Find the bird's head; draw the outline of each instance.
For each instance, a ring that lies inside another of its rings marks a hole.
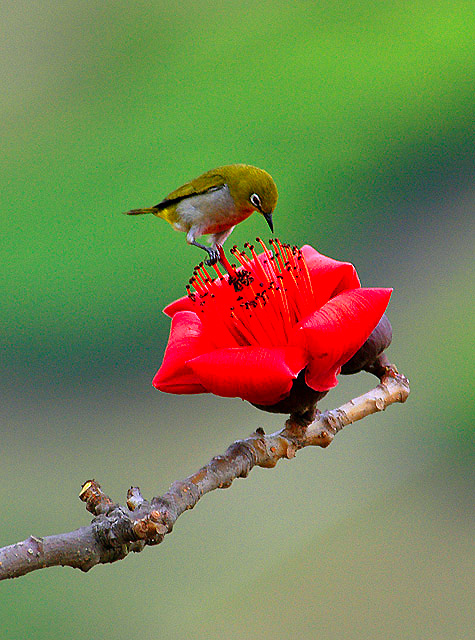
[[[273,222],[272,215],[276,205],[278,197],[277,188],[273,179],[266,171],[250,165],[230,165],[228,183],[231,193],[238,208],[244,211],[257,211],[263,215],[267,222],[273,233]]]

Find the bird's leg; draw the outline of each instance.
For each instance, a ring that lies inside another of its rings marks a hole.
[[[226,239],[227,239],[232,232],[234,230],[235,226],[230,227],[230,228],[218,233],[211,235],[211,247],[216,253],[219,260],[219,247],[221,247]],[[215,264],[216,260],[215,262],[209,264]]]
[[[206,265],[210,266],[215,265],[219,258],[219,253],[218,249],[214,246],[212,247],[208,247],[196,241],[194,233],[190,230],[187,235],[187,243],[196,246],[207,252],[209,256],[209,260],[206,260]]]
[[[233,226],[223,231],[210,236],[211,244],[212,247],[215,248],[218,246],[222,246],[226,240],[232,232],[236,226]]]
[[[215,265],[219,258],[219,250],[215,247],[208,247],[194,240],[189,244],[191,244],[200,248],[207,252],[209,256],[208,260],[205,261],[205,264],[209,266]]]

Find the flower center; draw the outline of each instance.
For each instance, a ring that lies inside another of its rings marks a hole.
[[[247,243],[243,246],[250,252],[250,257],[234,245],[230,252],[240,265],[230,264],[220,246],[220,259],[226,273],[222,274],[217,265],[213,265],[218,277],[213,280],[201,262],[195,269],[187,290],[195,310],[208,330],[207,334],[217,347],[248,346],[285,346],[289,341],[289,336],[292,328],[315,309],[314,295],[307,265],[301,250],[276,240],[270,240],[271,250],[258,238],[256,239],[265,252],[257,256],[254,245]]]

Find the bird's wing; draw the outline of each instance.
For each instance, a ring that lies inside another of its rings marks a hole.
[[[188,197],[204,193],[221,187],[226,184],[225,178],[216,171],[210,171],[185,184],[173,191],[163,200],[153,207],[159,209],[165,208],[182,200]]]

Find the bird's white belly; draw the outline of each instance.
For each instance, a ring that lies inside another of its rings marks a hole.
[[[218,189],[210,191],[206,193],[188,197],[184,199],[177,205],[176,210],[180,218],[181,225],[185,231],[194,227],[199,229],[199,235],[218,233],[235,225],[243,219],[243,214],[238,212],[231,196],[227,185]]]

